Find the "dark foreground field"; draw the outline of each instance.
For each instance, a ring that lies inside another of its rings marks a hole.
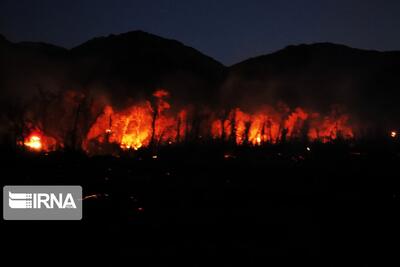
[[[243,266],[295,266],[301,263],[320,266],[371,266],[378,262],[382,266],[388,266],[382,262],[395,260],[399,251],[400,223],[400,151],[397,142],[377,143],[353,144],[294,144],[257,148],[213,146],[190,146],[165,148],[156,153],[147,151],[126,154],[119,157],[104,156],[88,157],[79,153],[56,152],[47,154],[2,151],[2,185],[35,185],[39,184],[62,185],[82,185],[84,192],[83,221],[2,221],[2,240],[10,252],[5,252],[3,257],[21,256],[21,243],[24,257],[41,260],[45,255],[59,255],[61,261],[68,259],[79,265],[78,255],[86,256],[92,261],[118,266],[117,262],[127,259],[127,264],[135,266],[175,266],[180,263],[186,266],[229,266],[236,264]]]

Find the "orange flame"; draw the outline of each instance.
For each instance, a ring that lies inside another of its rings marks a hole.
[[[44,135],[42,132],[38,131],[32,131],[24,140],[24,141],[19,144],[24,146],[28,149],[32,151],[52,151],[56,149],[56,145],[57,143],[55,139],[51,137]]]
[[[183,141],[188,135],[197,129],[196,136],[208,136],[214,139],[231,140],[238,145],[246,144],[255,145],[261,145],[265,143],[275,143],[289,139],[303,138],[313,141],[329,142],[338,138],[349,139],[354,137],[353,129],[348,124],[349,120],[348,116],[336,112],[326,116],[322,116],[317,113],[310,112],[298,107],[291,112],[288,108],[282,109],[275,109],[271,107],[266,107],[256,113],[247,113],[238,108],[233,109],[218,118],[217,113],[211,111],[207,112],[208,119],[199,126],[191,123],[196,121],[188,110],[184,109],[174,113],[170,111],[171,105],[165,100],[170,94],[163,89],[159,89],[153,95],[155,101],[146,101],[116,112],[111,106],[106,106],[102,114],[97,119],[88,132],[84,146],[87,150],[91,142],[116,144],[123,149],[137,149],[154,144],[170,144]]]
[[[39,151],[42,149],[42,145],[41,138],[39,135],[33,133],[25,139],[24,144],[28,149]]]

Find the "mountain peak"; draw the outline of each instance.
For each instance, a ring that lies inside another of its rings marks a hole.
[[[132,46],[147,45],[156,43],[171,44],[184,46],[183,44],[175,40],[169,39],[164,38],[144,31],[138,30],[117,34],[110,34],[107,36],[95,37],[76,47],[72,49],[90,48],[91,49],[95,48],[99,48],[112,45],[113,46]]]
[[[203,54],[197,50],[178,41],[161,37],[150,33],[138,30],[128,32],[115,35],[111,34],[107,36],[99,37],[94,38],[70,50],[76,55],[97,56],[104,58],[120,58],[129,59],[137,61],[144,60],[143,64],[147,65],[151,62],[160,62],[160,60],[166,62],[176,62],[180,61],[182,65],[191,68],[189,65],[199,65],[200,61],[205,70],[209,68],[221,68],[223,65],[209,56]]]

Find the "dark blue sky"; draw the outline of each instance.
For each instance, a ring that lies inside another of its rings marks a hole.
[[[191,0],[152,0],[137,1],[133,0],[108,1],[102,0],[89,1],[81,0],[0,0],[0,32],[12,41],[43,41],[70,48],[94,37],[140,29],[168,38],[176,39],[228,65],[250,57],[272,52],[291,44],[319,42],[334,42],[360,48],[383,50],[400,50],[400,0],[266,0],[262,1],[206,0],[199,1]]]

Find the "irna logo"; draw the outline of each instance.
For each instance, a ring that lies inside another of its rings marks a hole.
[[[72,208],[77,209],[76,205],[71,193],[64,194],[65,198],[62,193],[57,194],[51,193],[50,194],[46,193],[15,193],[9,192],[9,207],[13,209],[19,209],[23,208],[25,209],[30,208],[37,209],[44,208],[51,209],[56,208],[63,209],[68,208]]]
[[[3,189],[3,218],[6,220],[80,220],[82,217],[82,188],[79,186],[5,186]]]

